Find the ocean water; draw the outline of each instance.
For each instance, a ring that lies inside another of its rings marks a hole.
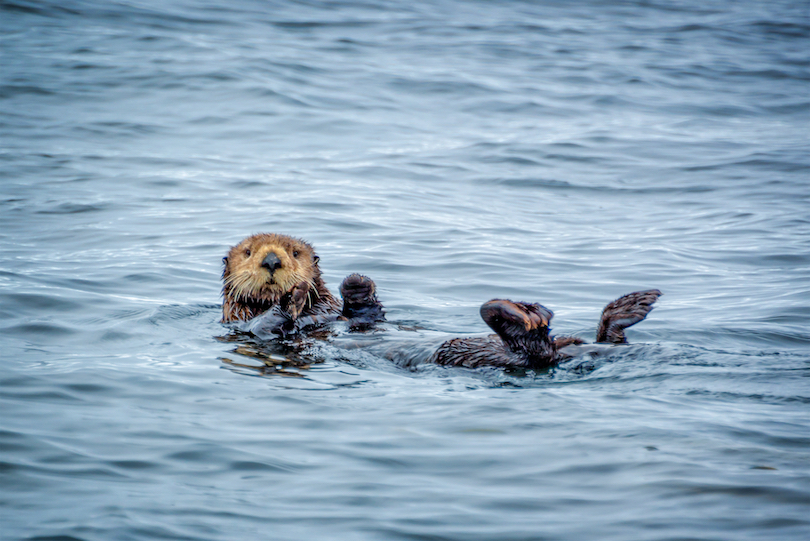
[[[1,0],[0,16],[0,538],[10,540],[611,540],[802,540],[810,537],[810,8],[806,1],[396,1]],[[389,319],[380,331],[356,337],[338,326],[296,358],[279,344],[240,334],[219,323],[221,257],[244,236],[263,231],[293,234],[314,244],[331,290],[351,271],[373,276]],[[446,337],[487,332],[477,307],[494,297],[543,303],[555,312],[554,331],[592,339],[601,307],[621,294],[649,287],[665,292],[648,319],[628,331],[631,345],[573,359],[545,373],[458,369],[408,364]],[[261,368],[272,354],[296,359]],[[348,349],[359,341],[376,347]]]

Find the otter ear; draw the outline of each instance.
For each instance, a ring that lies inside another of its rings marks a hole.
[[[223,261],[222,278],[224,280],[230,275],[230,271],[228,267],[228,257],[226,256],[221,260]]]
[[[313,264],[317,264],[318,263],[320,259],[319,256],[313,254]]]

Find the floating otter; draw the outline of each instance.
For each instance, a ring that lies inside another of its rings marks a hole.
[[[480,312],[483,319],[497,334],[481,338],[457,338],[444,342],[428,361],[438,364],[473,368],[481,366],[513,367],[535,369],[547,368],[568,357],[562,350],[566,346],[583,344],[584,340],[574,337],[549,337],[549,324],[553,316],[552,311],[539,304],[494,299],[482,305]],[[662,294],[659,290],[654,289],[628,294],[608,304],[603,310],[597,332],[596,343],[626,343],[624,329],[643,320],[652,309],[655,302]]]
[[[271,332],[285,336],[300,330],[306,326],[342,319],[349,320],[351,325],[362,325],[384,320],[384,312],[376,296],[376,286],[370,278],[357,274],[348,275],[341,285],[342,303],[331,294],[323,281],[318,263],[319,259],[311,245],[302,240],[279,234],[256,234],[245,239],[231,249],[224,259],[222,323],[244,322],[269,313],[267,324]]]
[[[318,257],[311,246],[302,240],[279,234],[258,234],[247,238],[232,248],[224,259],[222,323],[259,322],[248,329],[287,336],[309,326],[337,320],[348,320],[351,327],[367,327],[385,319],[383,308],[376,296],[376,286],[371,279],[359,274],[353,274],[344,279],[340,288],[342,303],[330,293],[321,276]],[[554,313],[540,304],[494,299],[481,306],[480,315],[496,334],[481,338],[457,338],[445,342],[429,357],[428,362],[445,365],[470,367],[491,366],[539,369],[548,367],[568,357],[563,350],[566,346],[583,344],[584,340],[574,337],[551,337],[549,325]],[[645,319],[662,292],[654,289],[628,294],[608,304],[603,311],[597,331],[596,343],[625,343],[624,329]]]

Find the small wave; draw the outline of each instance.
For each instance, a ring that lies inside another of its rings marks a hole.
[[[530,178],[495,178],[478,181],[483,184],[489,184],[493,183],[499,185],[521,188],[534,187],[559,188],[578,188],[580,187],[566,181],[554,179]]]
[[[188,305],[172,305],[162,306],[146,319],[150,324],[159,325],[163,322],[174,321],[182,321],[202,315],[208,315],[215,311],[221,316],[221,307],[218,305],[202,304],[192,304]]]
[[[764,20],[750,23],[750,27],[761,31],[767,35],[774,35],[780,37],[799,39],[806,39],[810,38],[810,24],[804,24],[800,22]]]
[[[0,85],[0,99],[6,99],[15,97],[19,95],[30,95],[49,96],[55,94],[54,92],[46,88],[40,86],[19,84],[16,85],[10,84]]]
[[[104,211],[110,209],[110,204],[104,203],[87,204],[75,203],[59,203],[49,208],[36,211],[39,214],[67,215],[72,214],[78,214]]]
[[[2,332],[10,335],[36,337],[63,337],[77,334],[80,331],[71,327],[50,322],[31,322],[21,324],[13,325],[0,330]]]
[[[7,0],[0,1],[0,10],[4,11],[45,16],[56,16],[64,14],[75,15],[80,15],[80,12],[58,5],[35,6],[30,3],[19,3]]]

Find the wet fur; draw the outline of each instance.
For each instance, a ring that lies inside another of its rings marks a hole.
[[[222,322],[247,321],[277,306],[294,319],[302,315],[313,315],[331,313],[340,314],[341,304],[325,286],[318,263],[319,259],[310,245],[303,240],[279,234],[258,234],[247,238],[232,248],[224,259],[223,282],[223,313]],[[278,257],[281,267],[272,272],[262,266],[262,262],[271,253]]]
[[[438,364],[474,368],[482,366],[490,366],[541,369],[552,366],[567,357],[561,350],[567,346],[583,344],[584,340],[574,337],[551,337],[549,324],[554,315],[551,311],[539,304],[494,299],[482,305],[480,312],[483,319],[497,334],[481,338],[456,338],[443,343],[428,361]],[[660,290],[647,290],[626,295],[608,304],[603,311],[597,331],[597,342],[626,343],[624,329],[644,319],[653,308],[653,304],[661,295]]]
[[[384,311],[376,296],[376,288],[373,280],[358,274],[349,275],[340,286],[342,302],[335,298],[325,286],[318,263],[319,259],[310,245],[303,240],[279,234],[258,234],[247,238],[232,248],[224,259],[222,322],[248,321],[271,310],[276,311],[282,326],[278,333],[285,336],[301,327],[343,318],[356,328],[362,328],[384,320]],[[482,305],[479,313],[496,334],[481,338],[457,338],[444,342],[430,357],[429,362],[446,365],[471,367],[490,366],[542,369],[553,365],[567,356],[561,350],[567,346],[583,344],[584,340],[574,337],[551,337],[549,325],[554,313],[540,304],[494,299]],[[608,304],[603,311],[597,331],[597,342],[626,343],[624,329],[644,319],[652,309],[661,292],[656,289],[627,294]],[[270,254],[275,255],[273,270],[264,262]]]

